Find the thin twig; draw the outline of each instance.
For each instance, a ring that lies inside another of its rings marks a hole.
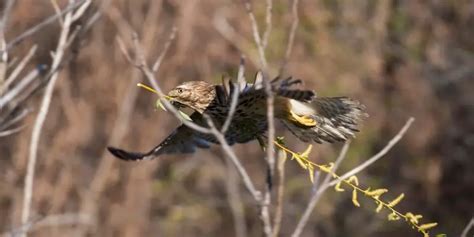
[[[255,187],[247,172],[235,154],[235,153],[227,142],[223,134],[219,132],[210,118],[207,114],[203,114],[210,128],[211,132],[216,138],[219,142],[223,150],[226,155],[232,162],[241,176],[243,180],[246,187],[253,197],[257,202],[261,202],[262,198],[260,193]]]
[[[3,85],[0,85],[1,88],[0,91],[2,91],[6,90],[9,86],[17,77],[24,68],[29,62],[33,56],[36,51],[37,47],[36,43],[35,45],[31,47],[29,51],[26,55],[21,61],[10,74]]]
[[[325,178],[319,186],[319,182],[315,181],[314,189],[316,190],[313,194],[309,202],[292,235],[292,237],[296,237],[300,236],[309,219],[309,218],[320,198],[324,192],[328,188],[324,188],[329,181],[331,176],[328,174],[326,174]],[[335,172],[340,164],[345,158],[348,150],[350,146],[350,142],[346,142],[340,152],[337,158],[333,167],[332,171]]]
[[[81,6],[87,0],[80,0],[76,1],[72,2],[74,3],[68,5],[66,8],[61,11],[61,14],[55,14],[47,18],[38,24],[30,28],[12,40],[7,44],[6,51],[8,51],[13,47],[32,35],[38,32],[43,28],[48,25],[54,23],[57,19]]]
[[[366,168],[385,155],[404,135],[414,120],[414,117],[410,117],[401,129],[389,142],[384,148],[375,155],[360,165],[356,167],[350,171],[336,179],[329,182],[332,176],[327,174],[324,181],[320,186],[318,191],[314,194],[307,206],[303,215],[298,223],[296,228],[291,237],[296,237],[301,235],[302,231],[308,220],[315,206],[324,192],[331,186],[336,184],[342,180],[349,178],[351,176],[356,174]],[[332,171],[336,171],[336,169],[339,165],[340,162],[336,161],[336,162]]]
[[[265,50],[263,46],[258,27],[254,13],[253,13],[251,4],[249,0],[242,0],[244,1],[244,5],[248,14],[251,23],[253,35],[256,45],[260,57],[261,67],[264,72],[266,72],[267,68],[267,62],[265,54]]]
[[[470,222],[469,222],[463,230],[460,236],[461,237],[467,237],[469,232],[474,226],[474,218],[471,218]]]
[[[272,26],[272,17],[273,1],[271,0],[266,0],[266,16],[265,20],[266,24],[266,29],[263,35],[262,40],[262,45],[263,49],[266,49],[268,45],[268,40],[271,32]]]
[[[219,8],[216,12],[213,18],[213,25],[216,30],[228,41],[239,50],[239,51],[248,56],[249,61],[253,64],[257,66],[259,65],[259,57],[258,53],[254,53],[254,51],[250,50],[252,48],[253,42],[251,42],[242,36],[243,35],[238,34],[234,27],[232,27],[228,21],[224,16],[225,8]]]
[[[4,129],[8,128],[18,122],[22,119],[28,114],[31,112],[30,110],[25,108],[26,109],[21,109],[20,111],[7,121],[3,123],[1,121],[0,124],[0,131],[4,130]]]
[[[231,103],[229,111],[223,126],[221,128],[221,133],[225,134],[229,127],[232,121],[236,108],[238,104],[238,100],[241,88],[241,85],[245,85],[244,77],[245,69],[245,60],[243,55],[241,55],[240,63],[238,72],[237,77],[237,81],[236,85],[234,82],[234,90],[232,94],[231,101]],[[232,80],[231,83],[233,83]]]
[[[165,108],[169,111],[184,124],[189,127],[197,131],[202,133],[207,134],[211,133],[210,129],[200,126],[193,122],[187,120],[182,117],[179,112],[175,107],[171,105],[169,101],[164,98],[164,94],[161,89],[157,83],[153,72],[147,65],[143,50],[140,45],[137,35],[134,33],[132,37],[134,43],[134,47],[136,54],[138,63],[134,64],[134,62],[129,62],[136,66],[143,72],[148,80],[152,85],[157,92],[158,92],[158,96]],[[164,50],[162,53],[166,53]]]
[[[240,193],[238,175],[230,159],[225,159],[226,168],[227,172],[226,177],[226,185],[228,196],[228,200],[232,214],[234,222],[234,226],[235,232],[236,237],[243,237],[247,236],[247,229],[245,221],[245,212]]]
[[[35,218],[35,220],[32,220],[27,223],[13,229],[7,232],[0,234],[1,237],[5,237],[16,236],[20,234],[26,233],[33,230],[45,227],[49,227],[51,226],[56,227],[66,225],[93,225],[93,220],[91,216],[85,214],[73,213],[64,213],[62,214],[58,214]]]
[[[264,225],[264,232],[266,236],[272,236],[272,230],[269,211],[268,208],[271,202],[271,195],[270,193],[271,189],[272,177],[274,173],[275,161],[275,150],[273,142],[275,137],[274,116],[274,97],[268,76],[268,63],[265,54],[265,50],[259,31],[258,25],[249,0],[243,0],[245,8],[249,17],[251,23],[254,40],[258,51],[264,78],[264,86],[267,98],[267,117],[268,129],[267,156],[266,160],[269,174],[261,208],[260,215]],[[270,30],[271,24],[266,24],[268,34],[270,34]],[[267,5],[267,9],[272,7]],[[267,14],[271,14],[271,11],[267,12]]]
[[[60,24],[61,28],[64,27],[64,23],[62,18],[61,15],[61,10],[58,5],[57,0],[50,0],[51,4],[52,5],[54,10],[58,17],[58,20]]]
[[[2,131],[0,131],[0,137],[3,137],[11,135],[16,133],[20,131],[25,127],[23,125],[15,128],[14,128]]]
[[[14,0],[7,0],[4,6],[4,10],[0,19],[0,96],[3,92],[3,88],[5,88],[3,85],[5,79],[8,66],[8,53],[6,50],[5,30],[7,25],[10,12],[14,2]]]
[[[402,128],[395,137],[393,137],[385,147],[375,155],[370,158],[364,162],[343,175],[338,179],[336,179],[327,184],[329,185],[327,186],[331,186],[335,185],[342,180],[346,179],[358,173],[366,168],[384,156],[394,145],[398,143],[407,131],[415,119],[412,117],[410,117]]]
[[[159,56],[153,65],[152,70],[154,72],[156,72],[159,68],[165,56],[168,51],[171,44],[176,36],[177,31],[177,27],[175,26],[173,26],[170,34],[165,44],[161,54]],[[151,83],[153,84],[152,81]]]
[[[51,101],[55,83],[58,79],[59,71],[57,69],[60,65],[64,55],[72,21],[73,12],[68,12],[64,19],[64,24],[61,31],[57,47],[54,56],[51,68],[52,75],[46,87],[44,96],[41,103],[39,112],[35,121],[32,133],[30,145],[26,177],[25,176],[24,196],[22,213],[21,218],[23,224],[27,223],[30,215],[31,207],[33,184],[39,141],[43,125],[47,115]],[[26,237],[26,232],[22,234]],[[70,6],[74,4],[71,3]]]
[[[288,41],[284,58],[280,67],[279,74],[282,75],[286,69],[286,66],[292,51],[294,43],[294,39],[296,34],[296,30],[298,26],[299,21],[298,10],[298,6],[299,0],[293,0],[292,9],[292,22],[289,34]]]
[[[285,163],[287,159],[286,155],[287,155],[284,151],[279,151],[277,170],[278,172],[279,182],[277,188],[277,196],[274,219],[273,224],[273,232],[272,230],[273,237],[278,237],[281,226],[281,224],[283,213],[283,203],[285,176]]]
[[[24,79],[19,82],[16,86],[9,90],[6,94],[1,97],[0,98],[0,109],[4,107],[4,106],[15,98],[29,85],[39,76],[41,71],[37,68],[35,68],[26,75]]]

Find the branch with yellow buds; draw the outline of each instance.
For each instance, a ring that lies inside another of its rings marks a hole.
[[[390,212],[387,217],[389,221],[394,221],[402,219],[406,222],[413,228],[422,233],[424,237],[430,237],[428,230],[438,225],[435,223],[420,224],[419,221],[423,216],[408,212],[404,214],[401,212],[395,209],[395,206],[400,203],[404,197],[404,193],[401,194],[391,201],[386,201],[381,199],[382,195],[388,192],[388,189],[382,188],[376,189],[368,188],[364,189],[360,187],[357,176],[353,175],[345,179],[333,172],[334,163],[330,163],[325,165],[312,162],[308,158],[313,145],[309,145],[306,150],[300,153],[292,151],[283,145],[283,138],[279,138],[273,143],[284,152],[291,155],[291,160],[296,160],[300,167],[308,171],[311,182],[314,183],[314,170],[317,169],[331,176],[338,181],[334,188],[338,192],[344,192],[345,190],[342,186],[344,185],[352,188],[352,201],[355,206],[360,207],[360,204],[358,200],[358,194],[362,194],[371,199],[377,204],[376,212],[379,213],[384,208]]]

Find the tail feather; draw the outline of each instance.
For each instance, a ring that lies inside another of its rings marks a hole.
[[[313,141],[319,143],[323,141],[332,143],[336,141],[344,141],[355,136],[355,133],[359,131],[357,127],[361,119],[368,116],[364,111],[365,107],[357,101],[351,99],[346,97],[324,97],[313,99],[308,105],[315,110],[315,114],[311,115],[316,122],[316,126],[309,127],[301,126],[301,124],[296,124],[292,121],[283,121],[284,125],[297,137],[301,140],[305,142]]]
[[[152,153],[153,155],[154,150],[151,151],[146,153],[132,152],[127,151],[113,147],[107,147],[108,151],[116,157],[123,160],[129,161],[133,161],[148,160],[153,158]]]

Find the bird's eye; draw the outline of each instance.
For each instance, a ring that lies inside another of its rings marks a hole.
[[[178,88],[177,92],[178,90],[178,93],[182,94],[180,93],[183,93],[183,89],[182,88]]]

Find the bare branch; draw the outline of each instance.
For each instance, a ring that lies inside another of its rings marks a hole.
[[[24,128],[24,126],[20,126],[18,127],[2,131],[0,129],[0,137],[3,137],[11,135],[16,133],[20,131]]]
[[[277,189],[277,198],[276,205],[275,210],[276,208],[273,224],[273,232],[272,230],[273,237],[277,237],[279,233],[281,227],[281,223],[283,214],[283,200],[285,177],[285,163],[287,159],[287,155],[284,151],[279,151],[278,162],[277,169],[279,177],[279,183]]]
[[[0,120],[0,131],[4,130],[4,129],[8,128],[18,122],[22,119],[28,114],[31,112],[30,110],[26,109],[22,109],[21,111],[12,118],[7,121],[3,123]]]
[[[226,187],[228,196],[228,200],[232,214],[234,222],[235,236],[238,237],[243,237],[247,236],[247,229],[245,221],[245,210],[242,201],[239,186],[238,174],[236,172],[235,168],[232,163],[230,159],[225,159],[226,169],[227,170],[226,177]]]
[[[51,77],[46,87],[44,96],[41,103],[39,112],[35,121],[32,133],[28,160],[27,171],[25,179],[24,194],[23,206],[21,218],[23,224],[27,223],[29,218],[31,207],[32,193],[35,168],[35,164],[36,164],[39,141],[43,125],[47,115],[51,101],[55,83],[58,78],[59,72],[57,69],[60,65],[65,52],[71,25],[73,23],[72,19],[73,13],[68,11],[64,19],[64,24],[61,31],[57,47],[54,56],[51,68]],[[70,5],[74,5],[72,1]],[[26,236],[26,232],[22,235]]]
[[[384,148],[375,155],[369,159],[365,162],[343,175],[338,179],[333,180],[329,182],[332,176],[327,174],[323,182],[319,187],[318,191],[313,195],[303,215],[298,223],[296,228],[291,237],[296,237],[301,235],[302,231],[306,224],[313,210],[323,193],[330,187],[336,184],[341,180],[349,178],[349,177],[358,173],[369,166],[382,157],[403,137],[406,132],[413,122],[415,118],[411,117],[407,121],[400,131],[394,136]],[[341,162],[344,158],[348,148],[348,144],[346,143],[347,147],[344,146],[336,162],[332,171],[335,172]]]
[[[262,38],[262,46],[265,50],[267,48],[268,44],[268,40],[271,32],[272,26],[272,15],[273,1],[271,0],[266,0],[266,23],[266,28]]]
[[[50,2],[54,9],[57,16],[58,16],[58,20],[62,29],[64,26],[64,22],[61,16],[61,10],[57,2],[57,0],[50,0]]]
[[[33,80],[37,78],[40,74],[40,70],[36,68],[31,71],[26,75],[24,79],[19,82],[16,86],[9,90],[6,94],[1,97],[0,98],[0,109],[2,108],[8,103],[16,97],[29,85],[33,82]]]
[[[85,214],[73,213],[64,213],[60,214],[51,215],[43,217],[38,217],[33,220],[29,221],[29,222],[7,232],[0,234],[1,237],[5,237],[16,236],[28,233],[30,231],[37,229],[54,226],[54,227],[68,225],[93,225],[93,220],[91,216]]]
[[[274,174],[275,160],[275,150],[273,142],[275,137],[274,116],[274,97],[268,76],[268,65],[265,53],[265,48],[262,41],[254,13],[253,13],[251,4],[248,0],[244,0],[244,4],[251,23],[254,40],[258,51],[264,78],[264,86],[267,98],[267,116],[268,130],[267,155],[267,163],[269,176],[268,178],[263,200],[264,204],[261,209],[260,216],[264,225],[264,232],[266,236],[272,236],[272,230],[269,211],[268,208],[271,202],[271,196],[270,192],[273,174]],[[267,5],[267,17],[271,17],[271,1],[266,1],[270,6]],[[271,21],[267,26],[266,31],[270,34]]]
[[[227,142],[223,134],[219,132],[210,118],[207,114],[202,115],[205,117],[212,133],[220,143],[221,147],[228,158],[230,159],[237,169],[243,180],[246,187],[253,197],[257,202],[261,202],[262,198],[260,192],[256,189],[247,172],[237,157],[232,149]]]
[[[228,115],[227,116],[223,126],[222,125],[221,132],[223,134],[225,134],[229,127],[233,118],[238,102],[238,100],[241,88],[241,85],[245,85],[244,76],[245,68],[244,63],[245,65],[245,60],[244,55],[241,55],[240,63],[237,78],[237,83],[234,87],[234,90],[231,99],[231,103]]]
[[[224,7],[217,10],[213,18],[213,25],[216,30],[222,35],[224,39],[228,41],[241,52],[246,55],[249,61],[255,66],[259,67],[260,63],[259,54],[250,49],[252,48],[253,42],[248,40],[237,32],[234,27],[232,27],[228,21],[224,16],[226,9]]]
[[[61,11],[61,14],[55,14],[47,18],[38,24],[30,28],[12,40],[7,44],[6,51],[9,51],[11,48],[20,43],[27,38],[38,32],[43,28],[48,25],[54,23],[57,19],[81,6],[87,0],[77,0],[79,1],[75,1],[67,6],[66,8]]]
[[[10,12],[14,2],[14,0],[7,0],[4,7],[4,10],[0,19],[0,96],[3,92],[3,88],[6,88],[3,86],[6,75],[6,73],[8,66],[8,53],[6,50],[5,30],[6,28]]]
[[[292,22],[288,38],[288,42],[284,58],[280,67],[279,74],[282,75],[286,69],[286,66],[292,51],[294,43],[294,39],[296,34],[296,30],[299,22],[298,9],[298,4],[299,0],[293,0],[292,9]]]
[[[165,44],[161,54],[159,56],[153,65],[152,70],[154,72],[156,72],[159,68],[160,67],[165,55],[169,49],[170,46],[176,36],[177,31],[177,27],[175,26],[173,26],[170,34],[168,39]]]
[[[320,186],[316,180],[315,183],[315,191],[307,205],[307,206],[294,231],[291,237],[296,237],[300,236],[310,217],[310,216],[319,200],[322,195],[327,188],[327,184],[329,181],[331,176],[330,174],[326,174],[325,178]],[[350,146],[350,142],[346,142],[340,152],[337,158],[334,166],[332,170],[334,173],[340,164],[345,158],[348,150]],[[319,180],[319,174],[318,177]]]
[[[463,230],[460,236],[461,237],[467,237],[469,232],[474,226],[474,218],[471,218],[470,222],[469,222]]]
[[[1,39],[0,40],[5,41],[4,35],[6,27],[8,23],[8,21],[12,7],[15,2],[15,0],[7,0],[4,6],[4,11],[2,12],[2,16],[0,20],[0,35]]]
[[[0,92],[6,90],[9,86],[16,78],[24,68],[26,65],[29,62],[36,51],[37,47],[37,45],[33,45],[35,46],[32,46],[27,54],[22,60],[15,68],[8,77],[4,84],[2,85],[0,85]]]
[[[398,143],[407,131],[415,119],[412,117],[410,117],[402,128],[395,137],[393,137],[385,147],[375,155],[370,158],[363,163],[343,175],[341,175],[340,179],[336,179],[329,183],[328,186],[332,186],[336,184],[342,180],[346,179],[358,173],[366,168],[384,156],[394,145]]]
[[[146,77],[153,87],[158,93],[158,96],[165,108],[169,111],[184,124],[189,127],[199,132],[208,134],[211,133],[210,129],[200,126],[194,123],[184,119],[179,113],[179,112],[175,107],[171,105],[169,101],[164,98],[164,94],[161,89],[156,82],[156,80],[152,70],[147,66],[146,60],[144,54],[137,37],[135,33],[133,37],[134,46],[137,58],[138,63],[137,67],[144,73]],[[162,54],[167,52],[163,51]]]
[[[249,0],[242,0],[244,1],[244,5],[248,14],[251,23],[253,35],[256,45],[260,57],[261,67],[264,72],[266,72],[268,66],[265,54],[265,49],[264,49],[260,35],[258,26],[254,13],[253,13],[251,4]]]

